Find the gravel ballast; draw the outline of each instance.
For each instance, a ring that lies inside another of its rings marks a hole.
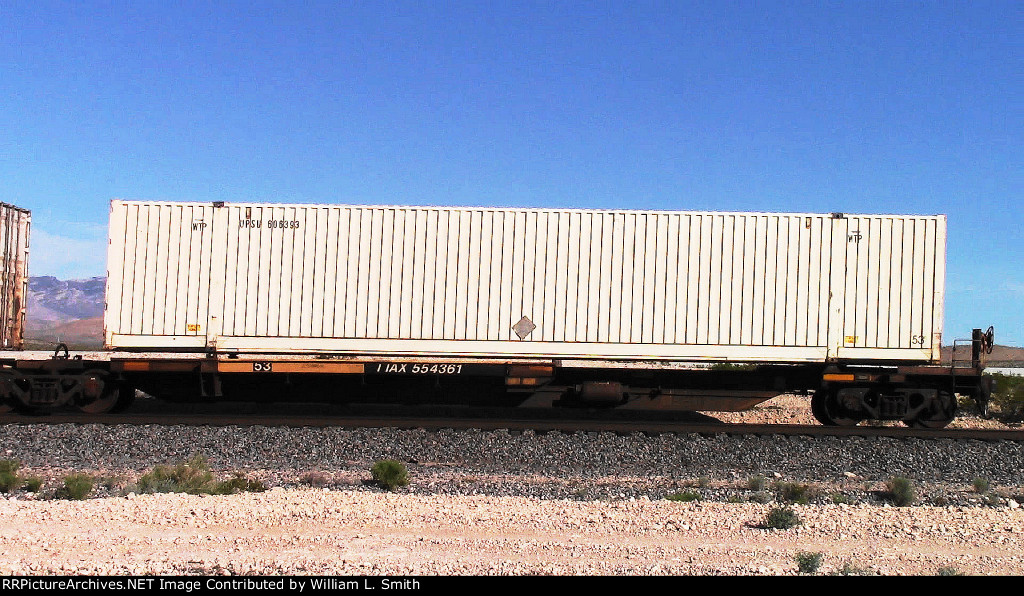
[[[544,498],[570,498],[592,488],[591,497],[625,496],[658,498],[664,490],[675,490],[696,479],[735,481],[758,475],[787,481],[824,483],[883,482],[897,475],[930,485],[965,485],[980,477],[993,484],[1014,487],[1020,485],[1024,446],[1017,442],[937,439],[728,435],[561,432],[396,429],[386,428],[255,427],[56,425],[33,424],[0,426],[1,458],[19,460],[23,467],[51,475],[86,470],[131,477],[157,465],[182,462],[194,454],[204,455],[215,470],[252,472],[272,486],[290,486],[303,474],[313,471],[357,482],[375,461],[389,458],[404,461],[417,481],[410,491],[450,494],[475,492]]]
[[[820,572],[901,574],[970,573],[1023,574],[1022,445],[1012,442],[785,436],[635,434],[449,430],[23,424],[0,426],[0,458],[20,461],[23,474],[45,479],[42,495],[17,491],[0,503],[0,545],[7,554],[0,574],[82,573],[311,574],[796,574],[795,556],[801,551],[823,553]],[[193,454],[202,454],[220,478],[240,471],[269,485],[268,492],[218,496],[133,494],[135,480],[156,465],[181,463]],[[791,530],[763,528],[766,514],[782,500],[773,487],[785,483],[808,483],[808,503],[790,505],[804,522]],[[96,474],[98,499],[64,501],[45,498],[64,475],[80,470]],[[395,494],[368,483],[370,465],[388,457],[407,464],[412,483]],[[897,475],[911,479],[917,491],[919,507],[893,507],[885,499],[886,481]],[[700,500],[676,503],[665,498],[681,492]],[[984,495],[971,484],[979,477],[992,485]]]

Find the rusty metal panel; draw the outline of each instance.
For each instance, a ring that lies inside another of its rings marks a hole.
[[[0,348],[18,350],[23,349],[28,279],[28,258],[31,215],[29,211],[9,204],[0,203],[0,301]]]
[[[887,360],[932,360],[938,357],[945,251],[944,216],[856,215],[315,205],[146,203],[116,201],[112,206],[107,341],[112,348],[174,348],[233,351],[695,360],[816,361],[845,357]]]

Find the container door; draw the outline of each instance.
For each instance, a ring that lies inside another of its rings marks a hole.
[[[841,321],[841,333],[837,330],[829,346],[836,346],[836,356],[850,358],[893,357],[917,360],[936,358],[941,344],[944,246],[944,217],[852,216],[834,220],[834,231],[838,238],[845,236],[844,249],[832,252],[837,264],[842,261],[843,278],[834,282],[832,313],[837,323]]]
[[[218,208],[208,204],[132,203],[116,201],[111,205],[110,246],[108,257],[108,278],[107,307],[105,322],[108,345],[132,347],[161,346],[201,347],[205,345],[210,323],[210,274],[214,250]]]

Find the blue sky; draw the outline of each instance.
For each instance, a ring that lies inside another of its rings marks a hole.
[[[949,215],[946,338],[969,336],[970,328],[995,325],[998,343],[1024,346],[1024,236],[1021,231],[1024,2],[482,2],[0,2],[0,200],[33,210],[32,274],[67,278],[104,275],[106,220],[110,198],[212,201],[255,201],[924,214]]]

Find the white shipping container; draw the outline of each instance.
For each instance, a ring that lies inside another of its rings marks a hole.
[[[18,350],[23,347],[28,277],[27,270],[31,216],[30,211],[0,202],[0,348]]]
[[[944,216],[801,214],[260,204],[215,204],[113,201],[111,208],[106,334],[107,347],[121,349],[458,356],[802,362],[836,359],[936,362],[941,344],[946,222]]]

